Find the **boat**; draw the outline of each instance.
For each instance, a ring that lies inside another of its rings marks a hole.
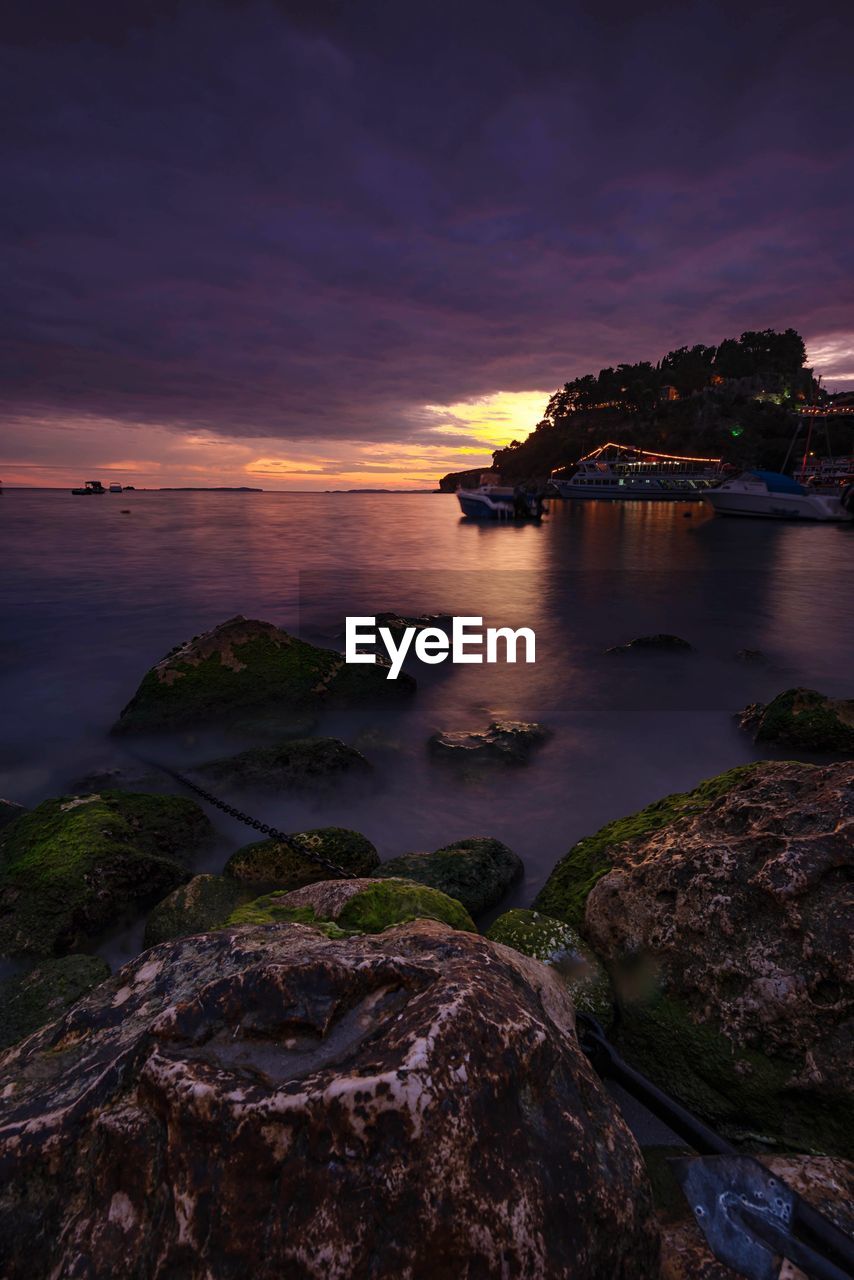
[[[704,501],[710,505],[716,514],[723,515],[820,522],[852,520],[854,516],[854,485],[850,485],[838,494],[830,495],[811,491],[795,479],[784,474],[760,470],[752,470],[725,481],[704,495]]]
[[[124,487],[119,483],[114,482],[109,484],[109,493],[122,493]]]
[[[520,487],[506,486],[495,482],[494,473],[483,473],[480,478],[482,483],[476,488],[457,488],[456,495],[464,516],[479,519],[527,520],[540,518],[545,510],[541,493],[530,493]]]
[[[97,480],[90,480],[85,482],[84,487],[72,488],[71,493],[76,496],[86,496],[98,494],[103,494],[107,492],[101,482]]]
[[[579,460],[574,468],[560,468],[551,473],[550,484],[554,491],[564,498],[658,501],[699,501],[707,490],[720,481],[726,471],[721,459],[673,455],[607,442]]]

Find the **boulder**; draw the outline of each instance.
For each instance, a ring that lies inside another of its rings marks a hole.
[[[486,730],[465,732],[440,732],[430,737],[429,746],[432,754],[440,758],[464,763],[496,761],[509,764],[523,764],[527,762],[535,748],[545,742],[550,736],[550,732],[543,724],[508,720],[497,720],[491,722]]]
[[[6,1280],[58,1275],[104,1280],[117,1276],[252,1276],[259,1280],[378,1277],[511,1276],[516,1280],[645,1280],[657,1274],[658,1242],[648,1183],[634,1142],[576,1043],[571,999],[546,968],[470,934],[421,920],[378,936],[330,940],[303,926],[232,929],[161,945],[127,966],[50,1027],[0,1057],[0,1269]]]
[[[608,977],[599,961],[571,925],[533,910],[513,909],[500,916],[492,925],[485,936],[492,941],[508,946],[522,954],[538,960],[553,969],[567,986],[576,1009],[592,1014],[606,1026],[613,1020],[613,995]]]
[[[626,643],[608,648],[605,652],[612,655],[651,650],[669,652],[693,652],[693,645],[678,636],[664,633],[638,637]]]
[[[236,880],[223,875],[200,874],[181,885],[156,905],[150,913],[145,926],[144,945],[150,947],[166,941],[214,929],[224,925],[233,910],[253,896],[252,891]]]
[[[329,873],[321,864],[274,839],[247,844],[230,857],[224,868],[225,875],[246,884],[275,886],[289,890],[327,878]],[[291,839],[310,853],[321,856],[356,877],[372,875],[381,863],[374,844],[358,832],[338,827],[326,827],[292,834]]]
[[[292,922],[315,924],[330,936],[342,937],[351,934],[378,933],[392,926],[418,919],[433,919],[456,929],[476,932],[475,925],[461,904],[438,890],[404,880],[384,880],[364,878],[321,881],[287,893],[279,892],[263,896],[235,910],[229,917],[228,924],[266,924]]]
[[[0,828],[4,827],[22,815],[27,811],[25,807],[11,801],[0,799]]]
[[[92,955],[71,955],[66,957],[43,960],[32,968],[0,980],[0,1050],[5,1048],[29,1035],[43,1025],[56,1019],[81,997],[110,975],[110,967],[102,958]]]
[[[182,797],[109,792],[47,800],[0,832],[0,954],[51,955],[74,949],[115,923],[122,913],[154,902],[189,878],[186,861],[214,834],[206,816],[196,803]]]
[[[584,909],[584,935],[610,969],[620,1005],[619,1040],[626,1058],[716,1127],[738,1138],[752,1133],[789,1149],[846,1155],[854,1132],[854,1088],[850,1073],[850,1048],[854,1034],[854,968],[850,945],[850,907],[844,896],[854,858],[854,764],[845,762],[824,767],[788,762],[765,762],[743,771],[734,784],[702,807],[687,807],[670,823],[599,850],[610,866],[589,890]]]
[[[307,712],[320,706],[399,696],[415,689],[413,678],[401,674],[397,680],[387,680],[388,664],[378,659],[375,664],[346,664],[342,654],[311,645],[266,622],[237,616],[177,647],[146,674],[133,698],[122,712],[113,732],[183,731],[189,727],[214,724],[218,726]]]
[[[446,614],[424,614],[411,616],[403,615],[392,612],[385,612],[376,615],[376,628],[384,627],[389,630],[399,639],[400,635],[408,629],[413,627],[419,632],[428,628],[448,629],[453,621],[453,616]]]
[[[831,699],[814,690],[797,688],[784,691],[768,704],[750,704],[739,716],[740,726],[752,734],[756,742],[777,744],[806,751],[854,754],[854,700]]]
[[[234,756],[216,760],[195,768],[191,773],[199,782],[216,784],[231,789],[249,788],[259,790],[303,792],[322,790],[350,776],[361,776],[372,771],[369,762],[359,751],[334,738],[291,739],[275,746],[251,748]]]
[[[477,915],[497,905],[524,870],[521,859],[507,846],[497,839],[486,837],[470,837],[430,853],[409,853],[394,858],[382,864],[375,873],[379,876],[409,879],[438,889],[461,902],[472,915]]]

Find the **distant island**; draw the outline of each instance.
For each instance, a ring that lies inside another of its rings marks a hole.
[[[257,493],[264,492],[264,489],[244,486],[162,486],[156,491],[161,492],[231,492],[240,493],[244,492]]]
[[[493,452],[493,468],[510,482],[544,481],[554,469],[570,466],[605,440],[661,451],[719,457],[735,464],[780,469],[798,424],[796,409],[809,405],[833,407],[854,406],[854,394],[828,395],[806,365],[806,347],[800,334],[790,328],[780,333],[774,330],[746,331],[739,339],[727,338],[716,346],[679,347],[655,363],[622,364],[568,381],[551,396],[542,420],[524,441],[516,441]],[[823,427],[814,448],[840,453],[854,452],[854,414],[834,422],[831,441],[826,441]],[[444,493],[476,480],[483,467],[445,475],[438,483]]]

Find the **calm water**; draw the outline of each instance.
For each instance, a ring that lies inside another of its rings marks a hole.
[[[313,804],[291,798],[252,800],[258,813],[286,829],[335,823],[365,831],[385,857],[478,834],[497,835],[520,853],[528,870],[515,901],[528,903],[556,861],[578,838],[660,796],[756,756],[751,744],[733,725],[733,711],[797,683],[850,697],[854,622],[854,526],[803,527],[714,519],[697,507],[559,503],[540,526],[484,526],[461,521],[453,496],[134,493],[82,502],[62,492],[7,491],[0,501],[1,632],[0,637],[0,794],[28,805],[60,792],[87,770],[128,765],[123,746],[106,733],[146,670],[173,645],[236,613],[267,619],[316,641],[341,648],[344,615],[389,610],[482,615],[489,625],[529,625],[538,633],[536,665],[409,667],[419,679],[418,695],[398,709],[331,715],[319,728],[359,743],[376,765],[374,785]],[[462,779],[428,759],[424,743],[434,730],[484,727],[492,716],[542,720],[555,734],[527,768]],[[676,632],[697,646],[694,655],[603,656],[605,647],[651,632]],[[199,760],[221,752],[223,743],[190,737],[160,750],[174,760]],[[215,870],[250,834],[212,814],[222,839],[207,868]],[[761,649],[768,664],[745,663],[734,656],[742,648]]]

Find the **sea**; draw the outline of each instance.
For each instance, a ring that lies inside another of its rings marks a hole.
[[[318,644],[343,650],[345,616],[384,613],[480,616],[484,626],[530,627],[536,634],[536,662],[492,665],[406,664],[419,683],[415,696],[379,706],[326,712],[314,730],[358,745],[374,766],[370,781],[311,798],[286,794],[242,796],[242,808],[288,832],[332,824],[353,828],[370,837],[384,859],[478,835],[495,836],[520,854],[526,872],[503,907],[530,904],[559,857],[603,824],[733,766],[767,756],[736,723],[740,709],[797,685],[848,698],[854,694],[854,525],[804,525],[716,518],[701,505],[553,501],[542,523],[483,523],[462,519],[453,494],[134,491],[81,499],[60,491],[20,489],[0,497],[0,796],[29,806],[67,791],[89,772],[138,769],[126,742],[109,731],[146,671],[175,645],[236,614],[267,620]],[[481,730],[496,718],[546,724],[552,735],[523,767],[454,768],[432,757],[427,742],[437,730]],[[171,765],[186,766],[235,751],[233,741],[190,733],[132,746]],[[215,871],[254,833],[211,809],[218,841],[196,870]],[[606,653],[638,636],[672,633],[691,643],[692,651]],[[141,945],[141,926],[125,922],[102,946],[113,963],[130,958]]]

